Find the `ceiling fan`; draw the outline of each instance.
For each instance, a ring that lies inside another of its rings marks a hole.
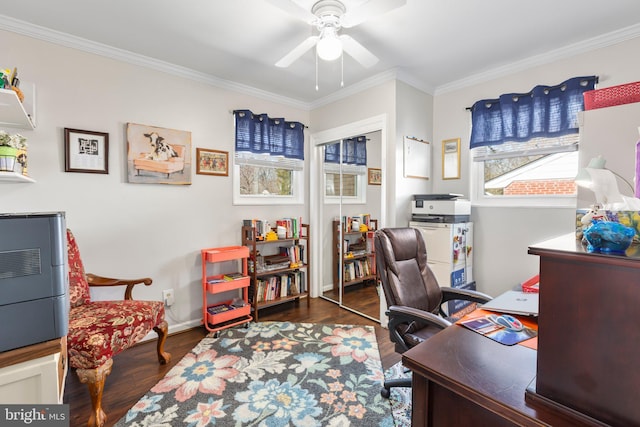
[[[294,0],[267,0],[272,4],[316,27],[319,34],[308,37],[275,64],[278,67],[286,68],[315,46],[318,57],[328,61],[334,60],[340,57],[344,51],[365,67],[369,68],[378,62],[378,58],[361,44],[347,34],[338,34],[342,28],[350,28],[363,22],[370,17],[382,14],[406,4],[406,0],[367,0],[352,8],[347,8],[343,2],[338,0],[320,0],[314,3],[309,12]]]

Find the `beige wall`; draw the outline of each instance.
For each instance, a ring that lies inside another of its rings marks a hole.
[[[640,38],[510,74],[431,96],[399,81],[390,80],[352,96],[312,110],[188,79],[0,30],[0,56],[5,64],[18,67],[22,81],[37,84],[37,129],[23,132],[29,139],[29,170],[36,184],[3,184],[0,212],[66,211],[68,225],[77,235],[87,269],[98,274],[154,277],[154,287],[137,290],[137,298],[159,299],[164,288],[176,289],[176,303],[167,316],[173,330],[199,323],[201,302],[199,249],[238,244],[240,219],[260,217],[270,219],[293,215],[309,218],[309,194],[305,195],[305,206],[232,206],[232,178],[192,175],[191,186],[127,184],[125,125],[129,122],[192,131],[192,156],[197,146],[233,152],[233,109],[245,108],[309,124],[306,135],[385,114],[387,150],[381,154],[380,164],[385,176],[385,225],[406,225],[411,194],[428,192],[469,194],[469,112],[464,109],[477,100],[513,91],[528,91],[536,84],[555,84],[573,76],[599,74],[601,87],[638,80]],[[475,226],[475,276],[480,290],[496,295],[537,272],[537,258],[526,254],[529,244],[573,230],[573,208],[506,209],[473,206],[472,216]],[[106,132],[110,135],[109,175],[64,173],[63,131],[65,127]],[[427,181],[402,177],[402,137],[406,134],[432,141],[432,178]],[[462,141],[462,176],[460,180],[441,180],[441,140],[459,137]],[[605,141],[608,157],[613,146],[620,156],[632,155],[623,141]],[[95,296],[101,300],[118,296],[109,290]]]
[[[133,295],[140,299],[161,299],[162,289],[175,288],[176,303],[166,314],[172,329],[199,324],[201,317],[200,248],[239,245],[241,220],[245,218],[262,218],[273,220],[285,216],[301,216],[308,220],[308,195],[304,206],[232,206],[232,178],[192,174],[192,186],[127,184],[125,127],[127,122],[191,131],[193,157],[197,147],[233,152],[234,132],[232,110],[244,108],[309,124],[310,116],[307,111],[206,84],[0,30],[0,56],[4,65],[18,68],[22,83],[34,82],[37,92],[37,128],[32,131],[21,131],[29,140],[29,172],[37,183],[2,183],[1,212],[65,211],[67,223],[77,237],[87,270],[94,273],[119,277],[153,277],[154,286],[137,289]],[[109,133],[109,175],[64,172],[63,131],[65,127]],[[98,299],[119,298],[119,291],[103,291],[94,295]]]
[[[465,108],[470,106],[477,100],[496,97],[503,93],[528,91],[537,84],[557,84],[574,76],[598,75],[600,79],[599,87],[611,86],[639,80],[640,63],[640,37],[621,43],[509,74],[484,83],[473,84],[458,90],[437,94],[434,99],[434,138],[436,145],[444,139],[460,137],[462,146],[462,176],[460,180],[443,181],[435,178],[433,190],[438,193],[456,192],[469,196],[469,156],[470,114]],[[528,245],[562,234],[573,232],[575,207],[565,209],[540,207],[536,208],[499,208],[474,206],[472,210],[475,238],[474,276],[480,290],[495,295],[513,287],[538,271],[538,258],[527,254]],[[590,152],[601,151],[611,158],[611,164],[617,164],[616,156],[633,156],[632,146],[636,140],[627,141],[602,139],[599,143],[590,143]],[[633,174],[633,170],[628,170],[625,175]]]

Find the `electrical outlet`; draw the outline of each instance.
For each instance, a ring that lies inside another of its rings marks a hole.
[[[169,307],[173,305],[174,301],[174,290],[172,289],[166,289],[168,290],[163,290],[163,299],[165,306]]]

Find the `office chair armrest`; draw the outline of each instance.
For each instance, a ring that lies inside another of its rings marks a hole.
[[[485,303],[491,300],[493,298],[486,294],[477,291],[469,290],[447,287],[441,287],[442,295],[442,303],[453,300],[463,300],[475,302],[480,303]]]
[[[451,325],[452,323],[445,319],[439,316],[429,312],[405,306],[390,306],[386,313],[389,317],[389,329],[392,330],[392,325],[414,321],[428,323],[443,329]]]
[[[133,300],[132,295],[133,287],[138,284],[144,284],[146,287],[152,284],[152,278],[143,278],[130,280],[124,279],[111,278],[100,276],[94,274],[88,273],[86,276],[89,286],[126,286],[124,298],[126,300]]]

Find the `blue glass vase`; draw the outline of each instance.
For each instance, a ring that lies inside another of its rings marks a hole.
[[[584,236],[588,243],[587,252],[616,253],[620,253],[624,254],[632,242],[635,235],[635,230],[616,222],[604,221],[594,221],[584,232]]]

